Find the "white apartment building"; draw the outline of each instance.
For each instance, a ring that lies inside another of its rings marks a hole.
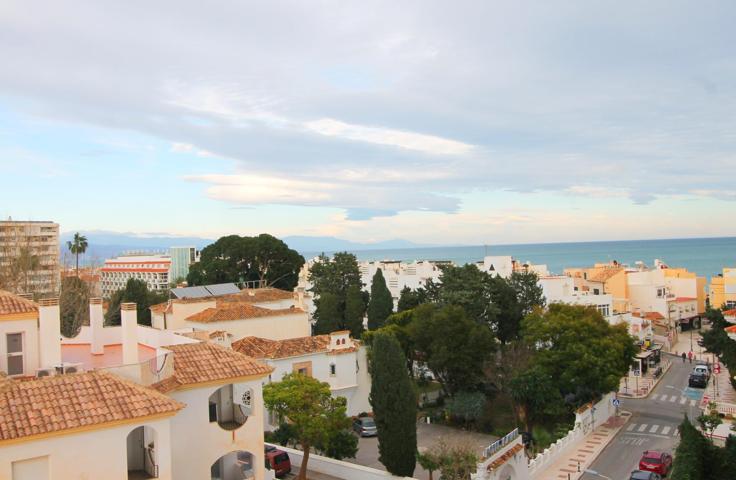
[[[145,281],[150,291],[165,291],[169,289],[171,258],[167,255],[128,255],[105,260],[104,266],[100,270],[101,291],[104,298],[109,298],[114,292],[124,288],[128,280],[132,278]]]
[[[438,281],[441,274],[441,266],[446,265],[452,265],[452,262],[446,261],[431,261],[425,260],[408,263],[397,261],[383,260],[385,261],[366,261],[358,263],[361,275],[361,280],[364,284],[366,290],[370,290],[373,277],[378,269],[381,269],[388,288],[391,293],[395,306],[400,296],[400,292],[406,287],[415,290],[424,286],[428,280]]]
[[[6,221],[0,221],[0,288],[17,293],[52,294],[57,292],[60,280],[59,257],[60,253],[59,236],[59,225],[49,221],[14,221],[10,219]]]
[[[632,311],[641,313],[656,312],[663,316],[669,326],[673,327],[683,323],[694,322],[699,325],[699,320],[704,311],[705,282],[702,277],[698,277],[682,269],[661,268],[627,272],[627,284]]]
[[[520,262],[510,256],[485,256],[483,260],[476,263],[479,269],[494,275],[498,275],[504,278],[509,278],[513,272],[533,272],[541,277],[550,275],[546,264],[542,264],[536,265],[529,262]]]
[[[338,331],[330,334],[288,339],[277,341],[256,337],[246,337],[232,343],[233,350],[266,363],[274,370],[268,377],[268,381],[278,382],[286,374],[296,372],[304,374],[329,384],[333,397],[341,396],[347,400],[347,415],[356,416],[363,412],[371,411],[369,400],[371,381],[368,369],[365,347],[358,341],[350,338],[348,331]],[[278,419],[265,415],[267,431],[278,427]]]
[[[610,322],[612,321],[613,309],[613,296],[610,294],[594,294],[590,292],[582,292],[575,288],[575,280],[571,277],[560,275],[555,276],[550,276],[540,277],[538,283],[541,287],[547,304],[558,303],[577,305],[593,306]]]
[[[213,480],[273,479],[272,473],[264,470],[262,381],[273,371],[269,366],[226,348],[210,343],[201,343],[189,337],[137,325],[135,304],[126,303],[121,306],[122,326],[102,327],[102,299],[93,299],[90,304],[90,323],[73,339],[61,338],[58,299],[49,299],[38,304],[0,290],[0,338],[5,339],[0,387],[0,478],[18,480],[46,480],[68,478],[93,478],[187,480],[209,478]]]

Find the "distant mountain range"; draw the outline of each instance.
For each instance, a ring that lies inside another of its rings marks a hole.
[[[166,252],[171,246],[193,246],[202,249],[216,240],[198,237],[180,237],[167,234],[156,234],[142,235],[131,233],[89,230],[78,232],[87,237],[89,246],[84,259],[84,263],[101,263],[107,258],[111,258],[128,251]],[[372,243],[354,242],[333,237],[323,236],[286,236],[281,239],[290,247],[302,253],[331,252],[346,250],[350,251],[425,247],[431,245],[422,245],[401,239],[389,240]],[[62,254],[67,253],[66,242],[72,239],[75,232],[63,232],[60,236]]]

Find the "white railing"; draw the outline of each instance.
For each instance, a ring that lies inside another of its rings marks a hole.
[[[483,454],[483,458],[488,458],[492,456],[501,449],[515,440],[519,435],[518,427],[505,436],[494,442],[484,449]]]

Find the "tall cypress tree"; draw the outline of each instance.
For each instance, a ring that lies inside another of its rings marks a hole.
[[[340,310],[340,305],[339,298],[334,293],[323,293],[315,302],[317,307],[315,314],[316,319],[315,328],[315,335],[326,334],[342,329],[342,314]]]
[[[373,277],[371,286],[370,299],[367,312],[368,316],[368,329],[373,330],[380,328],[385,322],[388,317],[393,311],[393,299],[384,279],[381,269],[377,269]]]
[[[371,372],[372,382],[369,400],[373,409],[374,417],[378,432],[379,459],[392,475],[412,477],[415,468],[417,447],[416,430],[416,398],[406,367],[406,360],[398,340],[389,333],[379,332],[373,337],[371,357]]]
[[[363,322],[366,310],[366,304],[364,298],[363,293],[358,285],[353,285],[346,291],[345,318],[345,323],[344,327],[350,331],[353,338],[360,338],[364,329]]]

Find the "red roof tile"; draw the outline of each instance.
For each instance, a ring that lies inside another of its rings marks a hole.
[[[238,302],[220,304],[213,308],[208,308],[202,311],[189,316],[185,320],[200,323],[209,323],[223,321],[229,321],[256,318],[304,313],[304,311],[298,308],[280,309],[271,309],[258,307],[249,303]]]
[[[38,313],[38,304],[10,292],[4,290],[0,290],[0,315],[11,315],[29,313]]]

